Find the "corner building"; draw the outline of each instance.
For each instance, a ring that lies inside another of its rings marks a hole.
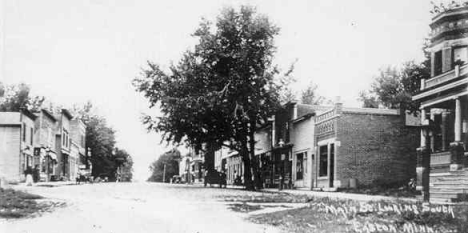
[[[418,175],[418,188],[423,190],[422,186],[430,186],[429,195],[431,201],[456,201],[462,199],[468,189],[468,172],[465,168],[467,164],[467,155],[468,133],[467,125],[468,109],[468,7],[457,7],[440,13],[433,18],[430,25],[432,32],[429,50],[431,55],[431,78],[421,81],[421,88],[419,93],[413,96],[413,100],[420,102],[421,118],[422,125],[420,145],[418,149],[417,171]],[[429,173],[428,184],[423,181],[424,173]]]

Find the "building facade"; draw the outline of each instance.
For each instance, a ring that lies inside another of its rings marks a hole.
[[[35,124],[35,132],[34,139],[35,137],[34,154],[34,167],[40,170],[40,181],[50,181],[50,176],[54,174],[56,170],[57,166],[57,155],[55,145],[55,133],[57,126],[57,119],[48,111],[43,109],[38,112],[34,113],[37,117]]]
[[[419,143],[419,128],[407,126],[407,120],[415,118],[399,110],[389,109],[345,108],[339,102],[331,106],[319,106],[290,103],[286,105],[272,117],[268,123],[258,129],[255,135],[255,152],[258,162],[264,187],[269,188],[278,188],[282,183],[282,188],[294,188],[333,191],[340,188],[348,188],[368,186],[399,186],[406,185],[415,175],[416,153],[413,148]],[[227,168],[228,182],[234,172],[240,175],[244,173],[241,158],[234,153],[227,156],[224,166]]]
[[[26,110],[22,110],[18,112],[0,112],[0,176],[11,182],[20,182],[25,180],[25,172],[28,167],[32,169],[34,162],[33,158],[34,138],[34,121],[36,120],[36,116],[32,113]]]
[[[70,132],[71,144],[69,164],[70,172],[70,179],[75,181],[80,171],[80,165],[82,169],[86,168],[87,161],[86,154],[86,139],[85,141],[86,133],[86,125],[79,119],[74,118],[70,123],[70,127],[71,131]]]
[[[312,170],[314,187],[323,189],[350,188],[358,186],[401,186],[406,184],[415,176],[414,171],[416,155],[412,149],[419,140],[419,133],[417,129],[406,125],[407,118],[412,116],[393,109],[345,108],[340,103],[336,103],[333,109],[319,114],[315,118],[315,131],[316,149],[312,161],[313,166]]]
[[[62,109],[59,114],[54,114],[45,109],[42,109],[33,113],[27,110],[23,110],[18,112],[0,112],[0,177],[4,177],[8,182],[20,182],[25,180],[25,170],[29,168],[33,170],[33,178],[37,181],[73,180],[77,177],[80,166],[87,164],[85,145],[86,127],[79,119],[73,119],[71,115],[66,109]]]
[[[420,102],[421,118],[422,126],[417,169],[418,177],[418,188],[424,191],[426,197],[433,201],[456,201],[462,198],[468,190],[468,173],[465,168],[467,164],[468,124],[468,20],[468,7],[457,7],[440,13],[433,18],[430,26],[432,30],[431,43],[428,49],[431,55],[431,78],[421,81],[421,88],[419,93],[413,96],[413,100]]]
[[[73,117],[68,110],[63,109],[55,116],[58,120],[58,122],[56,130],[56,134],[55,149],[57,153],[57,168],[54,175],[53,180],[69,180],[71,175],[70,171],[70,167],[71,141],[70,135],[71,129],[71,121]]]

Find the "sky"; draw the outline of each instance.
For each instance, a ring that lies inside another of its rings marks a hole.
[[[160,136],[155,133],[148,133],[140,121],[141,113],[154,113],[158,110],[148,108],[148,102],[134,90],[131,81],[140,74],[148,60],[166,67],[180,59],[183,52],[192,47],[197,42],[191,37],[202,17],[214,20],[224,6],[254,5],[259,13],[267,15],[281,30],[276,40],[277,51],[274,63],[285,70],[296,60],[294,75],[296,81],[292,87],[297,90],[311,82],[318,85],[318,93],[332,100],[339,96],[346,106],[357,107],[361,104],[357,100],[359,91],[369,89],[371,81],[380,68],[390,65],[398,65],[411,60],[420,61],[424,58],[421,49],[425,37],[429,36],[430,10],[430,0],[297,0],[293,1],[277,0],[205,0],[201,1],[185,0],[141,0],[135,1],[119,0],[0,0],[0,81],[10,84],[25,82],[31,86],[33,94],[44,96],[52,102],[66,106],[91,101],[116,131],[117,146],[128,151],[134,159],[134,178],[145,181],[149,174],[148,165],[168,148],[159,144]]]

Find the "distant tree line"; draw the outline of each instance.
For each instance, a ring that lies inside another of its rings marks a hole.
[[[150,166],[151,175],[147,181],[154,182],[169,182],[171,178],[175,175],[179,175],[179,162],[181,158],[181,153],[177,149],[173,149],[164,153],[158,157],[158,159],[153,162]]]

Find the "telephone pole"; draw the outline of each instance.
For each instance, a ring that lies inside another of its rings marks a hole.
[[[165,177],[166,169],[166,165],[164,162],[163,173],[163,183],[165,183]]]

